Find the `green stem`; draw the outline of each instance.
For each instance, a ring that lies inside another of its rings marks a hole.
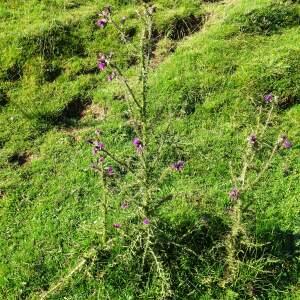
[[[143,31],[141,41],[141,66],[142,66],[141,70],[142,90],[142,114],[143,122],[145,122],[147,115],[146,116],[147,110],[147,79],[148,79],[146,62],[145,55],[145,37],[146,33],[144,29]]]
[[[119,77],[124,84],[132,98],[134,102],[142,114],[142,107],[138,101],[132,89],[128,83],[128,81],[124,76],[122,72],[118,66],[116,65],[112,65],[112,66],[117,72],[119,76]]]
[[[129,41],[129,40],[126,36],[126,35],[120,26],[115,22],[111,16],[110,15],[110,20],[111,22],[119,33],[120,33],[121,37],[121,39],[124,43],[128,43]],[[136,51],[137,49],[137,47],[133,44],[131,44]]]
[[[132,173],[134,173],[134,170],[124,162],[123,162],[117,158],[112,154],[108,151],[104,149],[102,149],[103,152],[113,160],[119,164],[120,165],[124,167],[129,171]]]
[[[104,173],[103,166],[101,166],[101,179],[103,191],[104,198],[103,205],[104,214],[103,223],[104,227],[103,234],[103,245],[106,245],[107,239],[107,219],[108,209],[107,192],[105,178]]]

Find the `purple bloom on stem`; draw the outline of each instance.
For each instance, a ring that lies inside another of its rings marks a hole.
[[[117,75],[115,71],[113,71],[108,77],[108,81],[112,81],[115,77],[116,79],[116,75]]]
[[[147,218],[146,217],[143,221],[144,226],[145,225],[149,225],[150,224],[150,220]]]
[[[102,71],[106,68],[108,63],[106,58],[105,55],[101,54],[98,60],[98,67],[100,70],[101,71]]]
[[[106,67],[107,66],[106,62],[100,62],[98,63],[98,67],[102,72]]]
[[[96,146],[99,150],[99,151],[104,149],[105,145],[104,144],[100,142],[96,142],[95,144],[95,148]]]
[[[264,96],[264,100],[267,104],[268,103],[272,102],[273,98],[273,94],[271,93],[268,94]]]
[[[176,171],[182,171],[184,167],[184,163],[185,165],[184,161],[181,160],[172,164],[172,169]]]
[[[111,166],[107,168],[107,175],[109,176],[113,176],[115,174],[113,169]]]
[[[142,141],[138,138],[134,138],[133,143],[133,144],[135,147],[137,152],[141,152],[143,149],[143,145]]]
[[[123,209],[127,209],[129,207],[129,203],[127,202],[125,202],[121,204],[121,208]]]
[[[114,225],[113,223],[113,227],[117,229],[121,228],[121,224],[117,223],[115,223]]]
[[[95,155],[100,151],[104,149],[104,144],[100,142],[94,142],[93,154]]]
[[[292,147],[292,143],[291,142],[287,137],[288,136],[282,136],[281,140],[281,144],[283,148],[288,149],[290,149]]]
[[[105,158],[101,156],[101,158],[100,156],[98,161],[101,163],[103,163],[105,159]]]
[[[102,19],[97,20],[96,25],[101,28],[104,29],[107,24],[108,20],[104,18],[100,18]]]
[[[283,142],[283,147],[287,149],[288,149],[292,147],[292,143],[287,139]]]
[[[237,200],[240,196],[240,191],[235,187],[229,192],[229,196],[231,200]]]
[[[255,134],[251,134],[248,138],[248,142],[252,145],[253,145],[253,146],[257,144],[257,136]]]

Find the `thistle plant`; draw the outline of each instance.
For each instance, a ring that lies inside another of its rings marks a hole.
[[[99,54],[98,63],[98,67],[100,71],[109,70],[108,80],[111,81],[117,79],[123,84],[128,93],[127,102],[131,112],[131,118],[134,119],[134,130],[137,137],[133,139],[132,143],[135,149],[142,171],[140,181],[145,189],[149,189],[149,168],[147,148],[148,138],[148,113],[147,104],[148,82],[148,77],[151,55],[152,25],[152,20],[153,8],[150,6],[145,6],[142,12],[138,13],[140,19],[144,25],[141,38],[141,47],[140,51],[141,63],[140,77],[141,91],[141,96],[131,88],[128,80],[122,72],[121,69],[114,60],[112,55]],[[97,22],[97,24],[106,24],[98,27],[104,28],[109,23],[113,25],[120,34],[122,41],[127,42],[126,36],[122,29],[114,19],[113,19],[110,7],[106,7],[100,15],[101,17]],[[124,167],[134,175],[138,171],[117,158],[103,147],[101,150],[114,161],[122,167]],[[146,216],[147,206],[149,194],[145,192],[143,199],[144,208],[143,209],[145,218]],[[97,151],[97,145],[102,145],[102,142],[94,142],[95,148]]]
[[[139,80],[137,85],[133,86],[110,51],[99,53],[97,63],[99,72],[106,74],[108,82],[117,81],[126,91],[126,103],[130,116],[134,137],[126,142],[132,146],[132,153],[126,158],[116,155],[100,130],[96,130],[94,137],[89,142],[94,158],[91,167],[99,177],[101,192],[99,219],[101,219],[100,240],[70,272],[41,297],[45,299],[57,289],[61,288],[72,275],[90,261],[94,261],[104,253],[109,257],[103,264],[100,280],[107,296],[106,281],[115,280],[113,272],[126,274],[129,280],[134,279],[141,291],[151,286],[153,291],[137,297],[143,299],[172,299],[173,294],[170,269],[167,265],[169,258],[167,252],[171,249],[176,253],[184,253],[184,259],[178,263],[180,268],[191,257],[190,261],[195,262],[202,266],[201,245],[197,245],[198,249],[191,249],[185,243],[195,235],[205,236],[198,225],[203,223],[204,231],[209,227],[209,218],[204,216],[198,223],[181,235],[171,239],[168,224],[164,224],[157,213],[161,204],[167,199],[172,199],[172,195],[162,199],[160,192],[165,188],[165,179],[170,175],[182,176],[188,162],[181,157],[162,168],[161,155],[164,142],[158,143],[153,134],[154,130],[149,109],[149,74],[151,70],[151,64],[153,44],[153,15],[156,9],[152,6],[145,4],[137,14],[142,27],[139,47],[132,46],[139,56]],[[266,115],[262,105],[259,110],[256,128],[248,134],[240,172],[236,175],[231,166],[232,187],[228,194],[230,203],[229,218],[229,228],[220,248],[214,246],[207,253],[225,257],[225,272],[218,284],[223,287],[232,286],[238,275],[242,261],[239,257],[242,246],[255,247],[259,246],[248,233],[244,221],[252,202],[245,202],[245,195],[252,190],[268,170],[280,148],[288,149],[293,146],[286,135],[282,135],[276,140],[267,157],[253,178],[253,169],[257,156],[263,149],[263,145],[278,99],[272,94],[267,94],[262,98],[268,108]],[[129,44],[130,40],[124,30],[126,18],[116,21],[111,7],[105,7],[95,24],[102,30],[112,25],[118,33],[123,44]],[[115,216],[127,213],[127,218],[120,220]],[[198,289],[193,287],[190,295]],[[203,281],[210,282],[209,276]],[[111,187],[118,186],[117,190]],[[118,206],[113,205],[119,201]]]
[[[274,110],[278,103],[278,98],[271,93],[264,96],[263,99],[267,107],[266,118],[262,120],[264,114],[262,105],[258,108],[257,124],[254,132],[250,133],[246,141],[246,147],[242,161],[242,166],[239,175],[234,174],[232,166],[230,165],[232,181],[233,186],[228,195],[231,203],[229,212],[231,221],[231,227],[225,239],[226,257],[226,268],[225,277],[221,284],[223,287],[228,284],[232,284],[239,275],[239,269],[242,262],[238,257],[241,250],[241,245],[245,245],[248,247],[257,247],[264,246],[253,242],[244,225],[243,215],[246,215],[249,209],[254,203],[245,201],[244,195],[254,189],[256,184],[260,181],[263,176],[268,170],[272,163],[276,154],[281,148],[288,149],[293,146],[286,135],[282,134],[275,141],[262,165],[258,167],[254,178],[250,174],[255,165],[255,160],[259,152],[262,151],[264,140],[268,133],[268,128],[274,115]]]
[[[93,148],[93,152],[97,158],[93,165],[93,169],[97,171],[100,175],[104,195],[102,200],[104,216],[103,221],[105,229],[104,232],[108,231],[106,220],[109,210],[107,201],[109,192],[109,188],[107,188],[105,179],[108,174],[104,173],[103,160],[99,157],[108,157],[121,167],[131,174],[136,180],[136,184],[135,188],[137,192],[135,201],[136,213],[138,221],[145,228],[136,230],[131,228],[130,232],[126,232],[127,236],[136,237],[125,248],[130,252],[141,253],[141,260],[138,267],[142,273],[145,267],[153,269],[152,279],[159,285],[160,297],[164,298],[170,295],[169,276],[166,271],[158,253],[155,248],[156,239],[155,228],[157,224],[153,208],[157,202],[155,193],[160,189],[159,182],[153,183],[153,171],[155,167],[150,149],[154,145],[151,145],[150,132],[150,119],[148,107],[148,76],[150,69],[151,58],[152,54],[153,28],[153,15],[155,8],[149,5],[144,5],[142,10],[137,12],[142,25],[139,51],[140,60],[139,89],[134,89],[114,59],[113,55],[100,53],[98,59],[98,67],[101,72],[108,72],[108,81],[117,80],[122,84],[127,92],[126,102],[131,115],[129,116],[133,121],[133,127],[136,136],[132,141],[132,143],[138,163],[133,166],[126,163],[121,159],[114,155],[104,146],[103,141],[97,140],[91,141]],[[110,24],[116,29],[120,36],[122,42],[129,43],[123,28],[124,18],[119,25],[113,18],[111,8],[106,7],[100,15],[100,19],[96,23],[102,30]],[[179,161],[170,166],[166,166],[167,172],[174,170],[181,171],[184,166],[184,161]],[[112,226],[116,229],[121,229],[123,225],[115,222]],[[120,208],[126,210],[129,206],[128,202],[124,202]],[[103,239],[104,245],[107,241],[107,237]]]

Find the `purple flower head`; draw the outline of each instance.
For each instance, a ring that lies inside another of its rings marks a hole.
[[[98,65],[99,70],[102,71],[105,69],[107,65],[106,62],[99,62]]]
[[[100,142],[96,141],[97,142],[94,142],[93,154],[95,155],[100,151],[104,149],[104,144]]]
[[[184,163],[185,165],[184,161],[180,160],[180,161],[173,163],[171,167],[172,167],[173,170],[178,171],[182,171],[184,167]]]
[[[143,221],[144,226],[145,225],[149,225],[150,224],[150,220],[147,218],[146,217]]]
[[[116,74],[117,75],[115,71],[113,71],[108,77],[108,81],[111,81],[116,78]]]
[[[109,21],[105,18],[100,18],[102,19],[98,19],[96,23],[97,26],[103,29],[104,28],[105,28],[108,22]]]
[[[95,148],[96,146],[99,150],[99,151],[104,149],[105,145],[103,143],[99,142],[95,142]]]
[[[133,143],[133,144],[135,147],[137,152],[141,152],[143,149],[143,145],[142,141],[138,138],[134,138]]]
[[[286,138],[284,142],[283,143],[283,147],[287,149],[288,149],[292,147],[292,143],[287,139]]]
[[[127,209],[129,207],[129,203],[127,202],[125,202],[121,204],[121,208],[123,209]]]
[[[98,161],[99,163],[103,163],[105,160],[105,158],[101,156],[102,157],[99,157]]]
[[[107,175],[109,176],[113,176],[115,174],[113,168],[110,166],[109,166],[106,171],[107,171]]]
[[[229,192],[229,196],[231,200],[237,200],[240,196],[240,191],[235,187]]]
[[[98,67],[100,70],[101,71],[102,71],[107,67],[108,63],[107,59],[106,59],[105,55],[101,54],[98,60]]]
[[[267,104],[268,103],[272,102],[273,98],[273,94],[271,93],[268,94],[264,96],[264,100]]]
[[[257,136],[255,134],[251,134],[248,138],[248,141],[250,145],[255,146],[257,143]]]
[[[292,143],[291,142],[287,137],[288,136],[283,135],[285,136],[282,136],[281,140],[281,144],[283,148],[288,149],[290,149],[292,147]]]
[[[120,223],[116,223],[112,225],[114,226],[113,227],[117,229],[121,228],[121,224]]]

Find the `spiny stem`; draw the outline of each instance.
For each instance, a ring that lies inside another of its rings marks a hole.
[[[104,213],[103,225],[104,230],[103,235],[103,245],[106,245],[107,239],[107,222],[108,208],[107,193],[106,184],[103,167],[101,164],[101,177],[102,187],[104,191],[103,195],[104,199],[103,205]]]
[[[151,30],[152,26],[151,24],[152,22],[147,12],[147,8],[145,8],[145,13],[144,17],[140,16],[145,23],[145,28],[143,30],[141,37],[141,73],[142,95],[142,107],[141,111],[142,131],[142,138],[143,142],[146,146],[141,156],[141,160],[143,165],[143,180],[146,190],[144,194],[144,208],[147,210],[149,202],[151,198],[151,194],[148,187],[149,181],[149,169],[147,153],[148,137],[148,126],[147,122],[148,114],[147,108],[148,86],[148,80],[149,58],[150,60],[149,51],[149,47],[151,39],[152,34]]]
[[[134,102],[140,111],[141,115],[142,113],[142,107],[136,97],[132,89],[128,83],[127,79],[125,78],[122,72],[118,66],[114,64],[112,66],[117,72],[119,76],[119,77],[124,84],[132,98]]]
[[[80,261],[67,273],[65,277],[63,277],[56,282],[58,283],[56,283],[47,290],[49,291],[44,292],[39,298],[40,300],[44,300],[61,288],[72,278],[74,274],[80,271],[90,258],[92,258],[96,253],[96,251],[93,247],[92,249],[88,251]]]
[[[123,162],[117,158],[112,154],[108,151],[104,149],[102,149],[103,152],[107,154],[107,156],[108,156],[120,165],[124,167],[132,173],[134,173],[134,170],[124,162]]]
[[[274,146],[269,158],[258,175],[257,175],[255,180],[251,183],[250,183],[246,186],[244,190],[250,189],[249,188],[254,186],[260,179],[269,167],[272,162],[274,156],[279,147],[279,143],[278,140]]]
[[[110,15],[109,19],[113,25],[120,34],[121,35],[121,39],[124,43],[128,43],[129,41],[129,40],[126,36],[125,32],[122,29],[114,20]],[[138,50],[138,48],[133,44],[130,45],[136,50]]]
[[[263,136],[270,122],[272,115],[272,113],[274,109],[274,105],[273,103],[270,110],[269,110],[267,118],[264,126],[261,133],[261,136]]]
[[[151,243],[150,238],[149,230],[148,228],[148,232],[145,243],[143,256],[142,259],[142,269],[143,269],[146,257],[147,257],[148,251],[149,248]]]
[[[242,203],[239,197],[233,208],[232,217],[232,223],[231,230],[226,239],[227,265],[228,277],[224,283],[232,282],[237,275],[239,266],[239,260],[236,259],[237,245],[236,246],[238,234],[241,233],[245,234],[244,230],[241,225],[242,213],[242,209],[245,210],[250,206],[250,202],[246,207],[242,208]],[[279,146],[279,142],[277,141],[271,153],[269,158],[259,173],[254,181],[245,185],[246,177],[249,166],[253,161],[255,157],[255,153],[251,151],[252,147],[248,147],[244,156],[244,161],[243,165],[239,179],[241,182],[241,186],[239,189],[239,193],[244,192],[255,185],[260,179],[269,167],[277,150]],[[265,133],[271,119],[274,108],[274,103],[268,113],[266,121],[262,128],[262,131],[260,132],[260,136],[263,137]],[[259,113],[257,121],[256,133],[259,133],[260,123],[260,119],[262,111],[261,107]]]
[[[144,29],[143,31],[141,41],[141,67],[142,65],[141,71],[142,89],[142,114],[143,122],[147,121],[146,120],[146,114],[147,96],[147,70],[145,58],[145,35],[146,33]]]
[[[126,39],[126,34],[124,32],[119,26],[113,19],[110,15],[110,20],[111,22],[120,34],[121,36],[121,40],[122,38],[123,42],[127,43],[128,41],[127,37]]]
[[[102,204],[103,206],[103,214],[104,212],[103,221],[103,230],[102,239],[103,245],[106,245],[107,241],[107,222],[108,208],[108,204],[107,197],[108,191],[106,185],[106,181],[105,179],[103,166],[101,163],[100,167],[95,168],[99,173],[100,174],[101,182],[101,186],[103,190],[103,198],[104,200]]]

